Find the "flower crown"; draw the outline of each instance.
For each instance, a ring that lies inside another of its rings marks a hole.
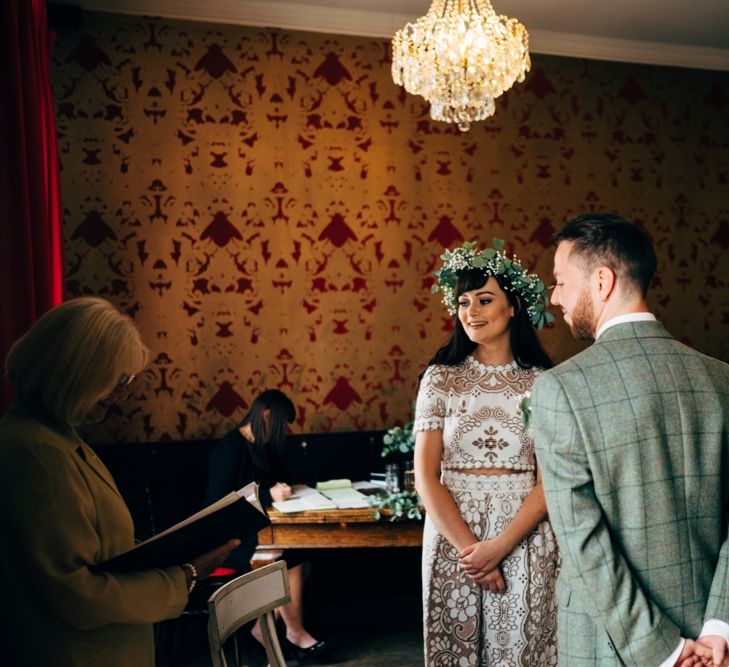
[[[474,269],[483,269],[484,273],[491,276],[499,276],[505,279],[505,289],[512,291],[520,298],[528,314],[532,324],[538,329],[555,319],[546,309],[548,301],[545,285],[536,274],[529,274],[516,257],[509,259],[502,251],[505,241],[493,238],[493,247],[479,251],[475,242],[466,242],[460,247],[453,250],[446,250],[441,257],[444,263],[440,270],[434,273],[438,283],[432,285],[432,292],[443,292],[443,301],[451,315],[456,315],[458,306],[455,290],[459,272]]]

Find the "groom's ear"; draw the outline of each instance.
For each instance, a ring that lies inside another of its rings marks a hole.
[[[615,291],[616,287],[616,274],[612,269],[606,266],[600,266],[593,272],[593,286],[594,290],[601,301],[607,301]]]

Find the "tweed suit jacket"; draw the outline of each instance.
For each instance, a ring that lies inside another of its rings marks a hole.
[[[588,349],[540,376],[533,387],[531,420],[549,513],[563,558],[563,568],[557,586],[559,604],[558,633],[561,665],[659,665],[675,650],[681,636],[696,637],[709,617],[729,621],[729,548],[727,541],[729,513],[729,365],[696,352],[672,338],[659,322],[643,321],[613,325]]]
[[[71,427],[33,415],[16,401],[0,421],[0,583],[0,628],[3,632],[2,653],[9,665],[51,665],[55,667],[151,667],[154,663],[152,623],[180,615],[188,599],[185,575],[180,567],[119,574],[93,573],[88,566],[119,554],[134,545],[132,518],[108,470]]]

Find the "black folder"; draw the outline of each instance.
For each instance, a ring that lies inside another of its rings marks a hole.
[[[93,566],[94,571],[126,572],[157,568],[163,568],[188,562],[234,538],[242,538],[270,524],[270,520],[258,501],[257,484],[253,483],[228,495],[195,514],[127,551]]]

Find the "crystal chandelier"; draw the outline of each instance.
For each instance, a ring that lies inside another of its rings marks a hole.
[[[494,100],[518,81],[522,82],[531,65],[528,50],[528,34],[524,26],[516,19],[496,15],[489,0],[434,0],[427,14],[397,31],[392,42],[393,55],[392,74],[396,84],[403,85],[409,93],[423,96],[431,105],[431,117],[435,120],[456,123],[461,131],[468,131],[471,122],[485,119],[495,112]]]

